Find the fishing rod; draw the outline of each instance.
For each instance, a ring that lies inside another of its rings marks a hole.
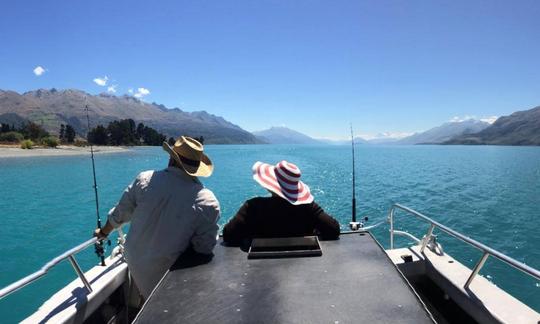
[[[354,140],[354,135],[353,133],[352,122],[350,126],[351,136],[352,158],[352,220],[349,225],[350,225],[351,230],[357,230],[360,228],[360,224],[356,219],[356,203],[355,182],[355,161]]]
[[[97,227],[101,229],[102,224],[99,212],[99,207],[98,190],[96,176],[94,155],[92,141],[88,140],[90,147],[92,165],[93,177],[93,186],[95,195],[96,211],[97,223]],[[95,251],[98,257],[100,258],[102,266],[105,266],[104,249],[103,240],[98,240],[95,245]],[[85,104],[85,109],[86,113],[87,121],[88,132],[90,132],[89,109],[87,104]],[[85,99],[86,102],[86,96]]]
[[[364,227],[364,222],[358,222],[356,218],[356,188],[355,155],[355,146],[353,129],[352,122],[350,127],[351,133],[351,137],[352,159],[352,219],[349,225],[352,231],[358,231]],[[368,221],[368,217],[364,217],[364,221]]]

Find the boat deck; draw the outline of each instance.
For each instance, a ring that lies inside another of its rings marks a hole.
[[[370,234],[346,234],[336,241],[321,241],[323,255],[319,257],[282,258],[270,259],[247,259],[247,253],[236,247],[217,245],[214,258],[209,262],[200,257],[180,258],[165,276],[149,298],[134,323],[349,323],[433,323],[432,318],[419,299],[376,241]]]

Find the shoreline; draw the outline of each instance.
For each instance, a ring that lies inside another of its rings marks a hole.
[[[90,155],[90,146],[82,147],[67,145],[60,145],[56,148],[43,148],[23,149],[18,146],[4,145],[0,145],[0,159],[5,158],[37,157],[62,156]],[[127,147],[121,146],[94,146],[94,154],[108,154],[129,152],[131,150]]]

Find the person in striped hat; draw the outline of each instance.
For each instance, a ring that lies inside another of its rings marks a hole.
[[[231,245],[240,245],[246,240],[256,237],[287,237],[313,235],[317,235],[322,239],[338,239],[340,232],[339,223],[329,215],[315,202],[308,186],[300,180],[302,171],[294,164],[286,161],[281,161],[275,166],[260,162],[256,162],[253,166],[253,179],[270,192],[271,197],[257,197],[246,201],[231,220],[226,224],[223,230],[223,241]]]

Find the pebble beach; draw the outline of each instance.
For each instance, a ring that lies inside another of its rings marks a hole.
[[[90,154],[90,147],[67,146],[61,145],[56,148],[44,148],[22,149],[18,146],[0,145],[0,158],[9,158],[32,157],[55,156],[62,156],[85,155]],[[109,146],[97,146],[93,148],[95,154],[115,153],[120,153],[129,151],[129,147]]]

